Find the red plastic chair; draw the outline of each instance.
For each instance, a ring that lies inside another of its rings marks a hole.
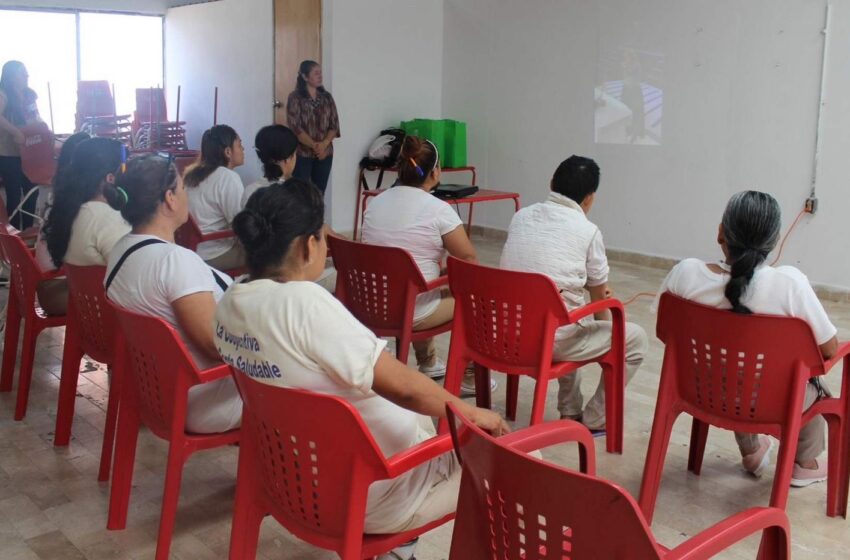
[[[42,122],[35,122],[24,126],[21,130],[25,137],[25,141],[20,152],[24,174],[34,185],[52,185],[57,165],[55,154],[55,136],[46,123]]]
[[[412,323],[417,295],[447,285],[447,277],[443,276],[427,282],[410,254],[402,248],[373,245],[352,241],[334,236],[328,236],[328,243],[337,273],[336,296],[358,320],[380,337],[394,337],[396,341],[396,355],[399,361],[406,363],[411,343],[427,339],[452,330],[452,321],[427,330],[413,331]]]
[[[8,299],[2,367],[0,374],[0,392],[8,392],[12,390],[13,380],[21,324],[24,320],[24,335],[15,412],[14,417],[16,421],[23,419],[26,413],[33,370],[36,341],[41,331],[48,328],[66,325],[66,316],[47,316],[36,301],[36,288],[40,282],[60,277],[65,273],[60,269],[49,272],[42,272],[32,252],[20,237],[0,232],[0,247],[11,271],[10,286],[10,294]]]
[[[281,388],[258,382],[235,370],[234,374],[244,401],[242,428],[245,434],[240,444],[235,509],[231,537],[230,560],[254,560],[256,553],[260,525],[265,515],[269,514],[295,536],[315,546],[336,552],[344,560],[358,560],[382,554],[452,519],[453,513],[417,529],[396,534],[363,534],[368,487],[375,481],[395,478],[453,448],[449,435],[435,437],[390,458],[385,458],[356,409],[339,398],[301,390]]]
[[[109,137],[114,138],[129,144],[132,136],[130,115],[117,115],[114,97],[108,81],[102,80],[78,81],[76,113],[76,130],[89,132],[92,136]]]
[[[763,530],[765,537],[764,560],[790,558],[789,522],[784,512],[775,508],[752,508],[724,520],[670,550],[658,544],[633,498],[621,487],[592,475],[568,470],[527,455],[530,450],[574,440],[580,441],[590,459],[593,455],[592,438],[586,428],[572,421],[559,421],[525,429],[497,439],[490,437],[453,410],[451,425],[458,426],[453,436],[463,472],[449,560],[536,559],[570,559],[689,560],[708,559],[748,536]]]
[[[175,243],[196,253],[198,247],[201,243],[209,241],[234,238],[235,235],[232,229],[223,230],[204,234],[201,231],[196,221],[190,214],[187,221],[175,231]],[[240,268],[223,271],[233,277],[235,277],[245,273],[245,266]]]
[[[167,560],[172,538],[184,463],[194,452],[236,443],[240,435],[239,429],[217,434],[192,434],[185,431],[189,388],[193,386],[218,380],[231,375],[228,367],[223,365],[199,371],[180,337],[170,325],[158,318],[141,315],[111,304],[115,312],[125,347],[125,365],[118,422],[116,447],[107,528],[111,530],[123,530],[126,525],[138,433],[142,425],[147,426],[153,434],[169,442],[168,460],[155,559]]]
[[[105,266],[87,266],[83,267],[65,264],[65,269],[69,286],[69,294],[66,332],[65,336],[54,442],[54,446],[67,446],[70,439],[81,359],[86,355],[99,362],[108,364],[111,370],[109,396],[98,480],[105,481],[109,479],[118,408],[123,360],[122,338],[117,336],[118,325],[114,310],[107,300],[104,288]]]
[[[640,504],[646,518],[651,522],[673,423],[681,412],[694,416],[688,470],[700,474],[709,425],[741,432],[770,434],[781,441],[770,505],[785,509],[800,428],[817,414],[825,415],[829,431],[829,449],[827,495],[827,516],[846,515],[848,492],[847,428],[845,423],[848,413],[847,383],[850,378],[850,344],[845,344],[831,361],[825,362],[807,323],[798,318],[740,314],[701,305],[667,293],[661,296],[656,333],[666,346],[654,419],[641,487]],[[806,385],[811,377],[822,375],[842,359],[844,366],[841,396],[819,400],[804,413],[802,408]]]
[[[530,425],[543,422],[548,384],[550,380],[569,374],[588,363],[599,363],[603,370],[606,393],[607,452],[622,453],[623,443],[625,344],[625,326],[623,305],[616,299],[608,299],[592,303],[576,310],[568,311],[554,283],[545,275],[490,268],[449,257],[448,261],[449,283],[456,302],[454,325],[447,368],[446,387],[449,392],[458,393],[466,364],[471,361],[484,370],[484,379],[479,375],[476,383],[480,388],[489,386],[487,369],[508,373],[507,416],[514,421],[516,417],[519,375],[525,375],[536,379]],[[582,318],[607,309],[611,311],[613,323],[611,350],[595,359],[578,362],[552,362],[555,331],[561,326],[576,323]],[[489,391],[477,391],[480,406],[489,406]]]

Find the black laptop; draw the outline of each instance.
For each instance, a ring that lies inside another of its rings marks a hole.
[[[450,184],[440,184],[431,192],[436,196],[442,199],[452,199],[463,198],[474,194],[479,190],[477,186],[470,185]]]

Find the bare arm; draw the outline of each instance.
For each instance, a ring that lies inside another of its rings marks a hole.
[[[607,282],[596,286],[588,286],[587,289],[590,294],[591,302],[594,302],[610,298],[612,294]],[[594,318],[598,320],[609,321],[613,319],[609,310],[605,310],[594,314]]]
[[[452,231],[442,236],[444,246],[450,255],[462,260],[472,262],[477,262],[477,257],[473,246],[462,224]]]
[[[494,412],[472,406],[450,393],[426,376],[409,368],[385,352],[382,352],[374,368],[373,391],[399,406],[427,416],[445,418],[445,403],[453,403],[463,415],[469,418],[479,427],[490,432],[495,436],[510,433],[510,429],[501,416]]]
[[[214,342],[213,331],[214,316],[216,308],[216,303],[211,292],[199,292],[179,298],[171,303],[176,316],[178,324],[190,342],[206,356],[215,360],[221,360]]]
[[[831,358],[835,355],[839,348],[839,344],[837,336],[835,336],[825,343],[819,346],[821,352],[824,359],[827,360]]]

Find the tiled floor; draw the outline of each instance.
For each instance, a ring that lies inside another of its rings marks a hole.
[[[0,394],[0,560],[153,559],[167,446],[146,432],[140,438],[128,526],[123,532],[106,531],[108,485],[96,481],[108,379],[99,367],[81,375],[72,440],[68,448],[52,447],[61,352],[62,329],[41,336],[28,415],[23,422],[13,422],[14,394]],[[773,468],[759,481],[742,473],[733,436],[715,429],[709,439],[703,473],[699,478],[686,471],[689,421],[682,417],[673,434],[653,528],[659,541],[671,547],[719,520],[749,506],[767,504],[771,486]],[[172,557],[187,560],[227,558],[238,449],[229,448],[201,453],[191,459],[185,470]],[[652,337],[650,354],[626,393],[625,455],[605,454],[603,440],[598,440],[598,473],[637,494],[654,408],[663,347]],[[792,523],[794,559],[832,559],[848,557],[850,522],[825,517],[825,484],[792,491],[787,509]],[[264,522],[258,558],[269,559],[323,559],[335,557],[300,543],[271,521]],[[663,271],[625,264],[613,264],[612,285],[617,296],[624,300],[638,292],[655,291],[663,277]],[[446,559],[451,537],[450,524],[423,537],[417,555],[420,560]],[[629,318],[653,334],[655,320],[644,297],[628,307]],[[839,331],[843,341],[850,337],[850,304],[825,304]],[[757,539],[751,539],[717,558],[754,559]],[[484,263],[496,263],[500,247],[496,242],[477,240],[476,245]],[[573,448],[547,450],[544,457],[566,465],[575,465]],[[524,422],[529,412],[531,383],[521,384],[519,423]],[[585,395],[591,393],[599,376],[589,367],[584,386]],[[496,374],[501,386],[494,398],[495,407],[503,411],[504,377]],[[555,418],[554,402],[556,385],[552,384],[547,418]],[[827,383],[836,392],[839,388],[838,373],[834,371]],[[448,336],[440,339],[441,351],[447,351]]]

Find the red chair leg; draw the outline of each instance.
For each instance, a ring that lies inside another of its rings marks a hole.
[[[520,379],[518,375],[507,375],[506,400],[506,418],[514,422],[516,419],[517,407],[518,401],[519,381]]]
[[[33,319],[30,318],[24,322],[24,332],[19,380],[15,413],[14,417],[16,421],[22,420],[26,414],[32,377],[36,342],[39,332]]]
[[[114,448],[116,427],[120,404],[121,387],[123,382],[123,378],[122,367],[119,365],[111,369],[111,379],[109,388],[107,409],[102,446],[100,464],[98,474],[98,481],[104,482],[109,480]],[[117,364],[123,364],[120,358],[115,360]]]
[[[640,489],[639,504],[648,523],[651,525],[662,475],[666,455],[674,422],[678,415],[678,411],[671,411],[667,403],[660,398],[656,405],[656,411],[645,461],[645,465]]]
[[[487,409],[491,408],[490,372],[489,369],[477,364],[474,365],[475,376],[476,398],[476,403],[478,407]]]
[[[625,383],[623,366],[619,364],[613,366],[602,362],[602,373],[605,385],[606,425],[606,452],[622,454],[623,450],[624,398]]]
[[[792,473],[797,446],[797,434],[794,435],[792,443],[790,436],[783,432],[779,450],[769,506],[785,510],[787,503],[789,492],[790,481]]]
[[[66,329],[61,371],[54,442],[54,446],[67,446],[70,438],[73,419],[80,366],[83,354],[75,327],[70,324]]]
[[[185,443],[182,439],[173,439],[170,443],[167,468],[162,503],[161,515],[155,560],[168,560],[170,547],[173,534],[181,484],[184,464],[187,458]]]
[[[828,463],[827,486],[827,517],[834,517],[840,515],[845,516],[846,512],[840,512],[841,504],[840,494],[843,487],[843,479],[842,468],[846,458],[842,457],[841,453],[843,448],[841,438],[843,434],[841,419],[837,416],[833,415],[825,415],[828,428],[828,455],[827,459]]]
[[[12,296],[10,287],[10,295],[8,303],[5,329],[3,359],[2,364],[2,373],[0,373],[0,392],[11,392],[13,385],[13,378],[17,355],[21,321],[22,319],[19,312],[16,298]]]
[[[255,457],[252,443],[246,438],[240,442],[238,471],[229,556],[229,560],[239,560],[255,558],[258,546],[259,532],[264,513],[255,501],[259,479],[255,475]]]
[[[133,405],[123,405],[118,419],[117,440],[114,469],[111,488],[107,527],[110,530],[123,530],[126,526],[133,473],[137,441],[140,423],[137,411]],[[122,394],[122,402],[124,399],[125,394]]]
[[[697,475],[701,474],[701,470],[707,438],[710,426],[694,417],[692,427],[689,452],[688,470]]]
[[[408,360],[411,342],[409,339],[407,341],[403,336],[396,339],[396,358],[401,362],[406,365]]]

